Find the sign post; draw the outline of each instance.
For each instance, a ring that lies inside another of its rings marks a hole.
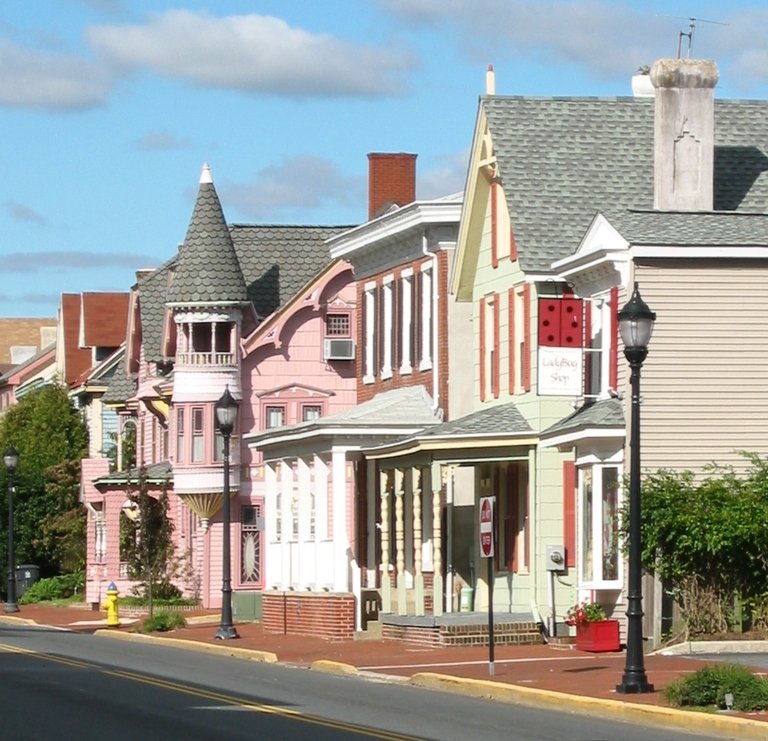
[[[494,553],[494,533],[495,497],[481,497],[480,502],[479,528],[481,557],[487,558],[488,604],[488,627],[489,649],[489,676],[495,676],[494,651],[494,624],[493,607]]]

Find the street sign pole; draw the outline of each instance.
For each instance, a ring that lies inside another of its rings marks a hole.
[[[489,596],[488,615],[489,654],[489,676],[495,676],[494,651],[494,625],[493,602],[493,583],[494,579],[493,568],[493,556],[487,558],[488,580],[488,592]]]
[[[488,605],[489,667],[489,676],[495,676],[494,651],[494,617],[493,613],[494,551],[494,545],[495,496],[480,498],[480,513],[479,522],[480,548],[481,556],[487,559]]]

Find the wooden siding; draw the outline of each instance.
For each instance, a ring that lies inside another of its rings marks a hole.
[[[742,469],[746,463],[737,451],[744,450],[768,455],[768,305],[765,299],[768,265],[757,261],[685,261],[668,260],[642,263],[635,268],[642,297],[658,316],[641,379],[642,466],[645,471],[662,468],[700,470],[708,463],[730,464]]]

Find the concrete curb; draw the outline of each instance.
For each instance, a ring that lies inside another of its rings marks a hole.
[[[768,653],[768,641],[754,640],[744,641],[690,641],[665,647],[653,653],[665,656],[708,654],[726,654]]]
[[[166,637],[159,638],[149,635],[137,633],[130,633],[112,630],[96,630],[93,635],[101,637],[105,637],[146,642],[159,641],[172,646],[246,660],[268,663],[278,663],[278,656],[272,652],[239,648],[229,645],[225,642],[220,645],[203,643],[196,641]]]
[[[470,696],[525,705],[542,709],[550,709],[588,715],[597,715],[693,732],[705,732],[709,735],[723,734],[734,738],[765,741],[768,728],[766,722],[714,714],[680,710],[649,705],[575,695],[500,683],[489,680],[477,680],[423,672],[412,675],[409,682],[415,686],[457,693]]]
[[[317,660],[311,663],[310,668],[315,671],[320,671],[328,673],[345,674],[358,674],[358,669],[354,666],[346,663],[329,660]]]
[[[0,623],[5,622],[14,624],[27,625],[41,627],[49,627],[47,626],[39,626],[35,620],[25,618],[2,614],[4,615],[0,615]]]

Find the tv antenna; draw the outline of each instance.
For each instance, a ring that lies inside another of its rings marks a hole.
[[[680,59],[682,51],[682,41],[685,36],[688,40],[687,47],[687,58],[690,58],[692,49],[693,39],[696,27],[696,22],[700,22],[724,26],[730,25],[727,23],[705,19],[692,17],[688,17],[689,25],[689,29],[687,32],[681,30],[678,35],[677,58]],[[687,19],[682,17],[670,16],[682,19]]]

